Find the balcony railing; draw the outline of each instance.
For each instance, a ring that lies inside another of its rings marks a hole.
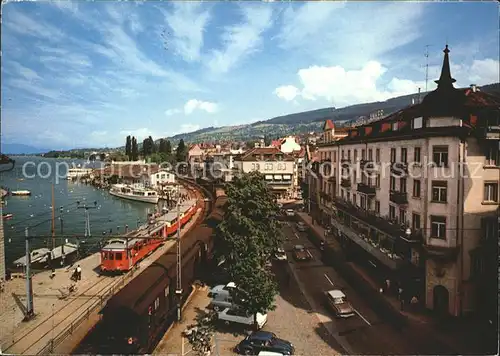
[[[366,194],[370,196],[375,196],[376,194],[376,187],[374,186],[369,185],[365,183],[358,183],[357,188],[357,190],[358,192]]]
[[[403,176],[407,174],[408,172],[408,167],[407,163],[401,162],[392,162],[391,165],[391,173],[392,173],[397,176]]]
[[[390,192],[390,201],[394,203],[399,205],[403,205],[408,204],[407,192],[391,191]]]
[[[485,139],[490,140],[500,140],[500,126],[496,125],[489,125],[480,129],[480,136]]]
[[[373,168],[374,164],[373,160],[369,159],[361,159],[360,162],[360,167],[363,171],[364,170],[367,168]]]
[[[350,188],[351,186],[351,180],[347,178],[343,178],[342,180],[341,178],[341,186],[346,188]]]

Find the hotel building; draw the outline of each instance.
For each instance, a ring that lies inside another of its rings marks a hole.
[[[498,294],[497,259],[499,232],[499,188],[500,166],[499,152],[500,132],[500,98],[483,92],[474,85],[465,89],[455,89],[449,66],[449,49],[446,45],[441,73],[436,89],[418,103],[373,122],[349,129],[347,137],[337,141],[327,139],[332,135],[326,134],[323,143],[318,144],[319,160],[314,162],[308,178],[314,210],[310,212],[319,221],[331,225],[347,254],[352,252],[361,263],[368,262],[382,283],[386,278],[400,284],[410,297],[416,296],[425,307],[438,313],[457,316],[473,313],[489,317],[496,315]]]

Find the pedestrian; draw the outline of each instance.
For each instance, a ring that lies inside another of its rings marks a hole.
[[[79,264],[76,269],[77,275],[77,280],[81,280],[81,276],[82,270]]]

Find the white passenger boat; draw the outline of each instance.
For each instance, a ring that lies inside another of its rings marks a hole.
[[[12,191],[11,194],[13,196],[27,196],[31,195],[31,192],[28,190],[15,190],[17,191]]]
[[[147,189],[143,187],[126,185],[124,184],[114,184],[110,190],[110,194],[121,198],[143,202],[157,204],[159,200],[159,197],[156,191]]]
[[[69,168],[67,172],[66,179],[70,180],[80,178],[78,177],[89,175],[92,173],[93,169],[87,168]]]

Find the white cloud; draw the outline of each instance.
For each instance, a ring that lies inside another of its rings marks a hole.
[[[292,85],[284,85],[286,86],[282,86],[275,89],[274,94],[278,96],[278,97],[287,101],[291,101],[295,99],[300,93],[299,89]]]
[[[9,28],[9,30],[16,32],[20,34],[42,38],[46,40],[57,42],[65,36],[58,28],[44,22],[39,19],[35,20],[19,11],[13,9],[14,3],[7,7],[3,7],[2,24]]]
[[[350,71],[338,66],[324,67],[326,66],[313,66],[304,69],[300,69],[297,73],[301,84],[301,89],[291,85],[279,87],[275,90],[275,94],[285,100],[290,101],[298,97],[308,100],[314,100],[323,99],[329,102],[333,105],[339,107],[365,102],[386,100],[391,97],[413,93],[417,92],[419,83],[408,80],[402,80],[398,78],[394,78],[389,83],[386,88],[380,90],[377,86],[377,82],[387,70],[386,68],[376,61],[369,61],[362,68]]]
[[[41,78],[35,71],[29,68],[24,66],[17,62],[9,62],[10,65],[15,68],[16,71],[25,79],[29,81],[38,80],[42,79]]]
[[[207,63],[208,67],[212,72],[220,74],[226,73],[240,62],[257,51],[263,42],[262,36],[272,25],[272,6],[254,6],[248,5],[240,8],[244,18],[244,22],[238,25],[226,27],[222,39],[224,45],[224,49],[212,51],[211,55]]]
[[[218,110],[218,106],[216,103],[201,101],[196,99],[192,99],[188,101],[187,101],[185,105],[184,106],[184,111],[186,115],[192,114],[195,109],[206,111],[208,113],[214,113]]]
[[[210,17],[209,11],[202,9],[203,3],[191,2],[174,2],[173,5],[174,8],[172,12],[164,12],[165,19],[169,27],[172,31],[172,34],[165,34],[166,47],[172,46],[176,54],[181,56],[185,61],[199,61],[201,54],[201,50],[203,46],[203,37],[206,25],[208,24]]]
[[[120,136],[125,136],[129,135],[134,136],[137,140],[139,142],[150,136],[155,137],[155,134],[150,129],[146,128],[138,128],[140,129],[130,130],[124,130],[120,131]]]
[[[180,109],[169,109],[165,111],[165,115],[168,116],[172,116],[178,114],[182,112]]]
[[[382,55],[394,49],[410,43],[419,37],[422,29],[421,22],[425,5],[421,3],[373,2],[350,2],[348,3],[331,2],[307,2],[296,9],[290,8],[286,10],[282,18],[282,27],[275,39],[281,48],[326,64],[337,64],[346,67],[350,66],[357,67],[371,60],[377,59]]]
[[[475,60],[473,61],[470,69],[468,78],[470,82],[469,84],[474,84],[481,85],[490,84],[494,82],[498,82],[500,77],[499,69],[500,67],[500,61],[491,59],[485,59],[483,60]]]

